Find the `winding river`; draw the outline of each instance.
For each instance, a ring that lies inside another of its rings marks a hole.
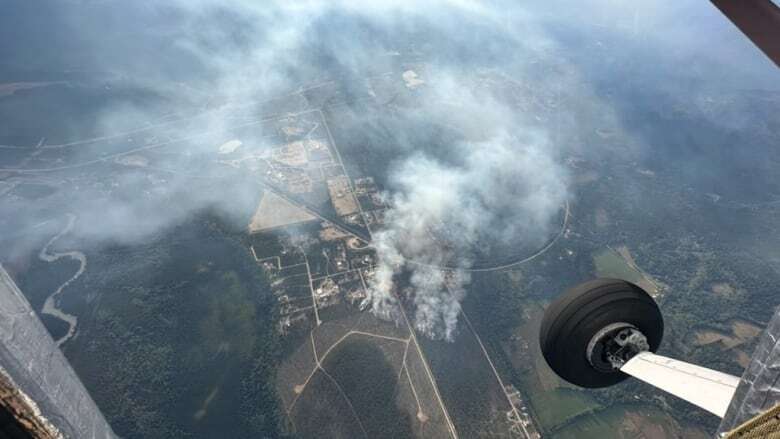
[[[50,239],[40,252],[39,257],[41,260],[50,263],[66,257],[76,260],[80,263],[80,267],[74,275],[62,284],[52,293],[47,298],[42,309],[41,313],[60,319],[68,324],[68,332],[55,342],[60,346],[74,336],[76,332],[77,322],[77,317],[62,311],[59,307],[59,301],[61,293],[67,286],[78,278],[86,270],[87,260],[85,254],[79,251],[55,252],[50,251],[50,247],[59,239],[71,231],[77,219],[76,215],[72,214],[67,214],[68,218],[68,223],[57,235]]]

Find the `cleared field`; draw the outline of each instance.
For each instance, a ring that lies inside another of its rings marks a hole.
[[[735,289],[728,283],[723,282],[721,283],[717,283],[712,285],[711,290],[716,294],[723,296],[730,296],[735,293]]]
[[[615,407],[606,409],[581,417],[553,434],[552,437],[563,439],[662,439],[681,438],[702,439],[710,437],[703,430],[682,427],[674,419],[655,408],[648,406],[640,406],[627,409]]]
[[[411,427],[413,431],[413,437],[422,438],[433,437],[429,434],[427,434],[425,429],[428,419],[427,415],[422,411],[417,401],[415,394],[416,390],[412,388],[411,384],[405,369],[404,369],[398,378],[397,385],[397,389],[395,399],[396,406],[405,413],[405,417],[411,421]]]
[[[320,239],[327,241],[334,241],[351,236],[343,231],[331,225],[322,229],[319,234]]]
[[[306,150],[302,141],[294,141],[278,149],[273,152],[273,158],[275,161],[288,166],[295,167],[301,167],[306,165],[308,161],[307,158]]]
[[[725,349],[730,349],[746,343],[761,333],[761,328],[751,323],[745,321],[738,320],[731,322],[732,333],[726,333],[710,329],[703,329],[696,332],[695,337],[694,344],[701,346],[716,343],[721,343]]]
[[[760,327],[748,322],[739,320],[735,320],[732,324],[733,331],[735,335],[739,338],[744,340],[748,340],[757,336],[763,331]]]
[[[342,175],[329,179],[327,182],[328,189],[334,208],[339,216],[351,215],[359,211],[359,206],[350,188],[348,177]]]
[[[746,351],[750,346],[750,342],[761,334],[761,328],[749,322],[742,320],[735,320],[730,323],[731,331],[723,331],[711,328],[703,328],[693,333],[692,341],[695,346],[717,345],[724,352],[728,351],[728,355],[735,356],[738,364],[743,367],[747,367],[750,362],[750,355]]]
[[[616,251],[611,248],[607,248],[593,254],[593,259],[598,277],[608,277],[626,280],[635,284],[654,296],[661,292],[656,282],[637,269],[637,267],[630,254],[629,250],[625,247],[621,247]]]
[[[326,141],[322,140],[307,140],[303,143],[306,148],[308,159],[311,162],[327,163],[334,162]]]
[[[571,419],[588,412],[599,406],[597,402],[583,392],[565,388],[557,388],[551,391],[546,391],[536,388],[528,392],[531,400],[541,423],[544,428],[551,429],[555,428]]]
[[[704,346],[717,343],[723,351],[728,351],[734,356],[737,363],[744,368],[747,367],[751,359],[745,349],[754,338],[761,334],[762,330],[759,326],[749,322],[741,320],[735,320],[730,323],[731,331],[727,332],[708,328],[700,329],[693,334],[693,344],[697,346]]]
[[[452,438],[444,412],[429,378],[422,360],[415,346],[410,345],[406,358],[406,366],[405,373],[410,383],[410,389],[414,390],[413,396],[419,404],[419,411],[417,417],[419,422],[418,427],[421,433],[418,437],[433,438]]]
[[[255,233],[275,228],[309,221],[317,219],[314,216],[302,209],[292,204],[270,191],[266,191],[263,195],[258,207],[249,224],[249,233]]]
[[[723,344],[725,348],[731,348],[741,343],[739,339],[723,333],[712,330],[704,330],[695,332],[695,339],[694,344],[701,346],[719,342]]]
[[[523,381],[522,392],[528,395],[531,404],[544,430],[549,431],[554,429],[579,415],[598,409],[600,405],[589,395],[570,384],[562,380],[549,368],[542,355],[538,343],[534,342],[539,336],[539,329],[543,311],[541,307],[534,306],[529,312],[530,316],[529,320],[520,327],[518,335],[520,340],[531,340],[524,349],[518,351],[512,359],[513,365],[526,370],[526,377]],[[533,366],[528,368],[528,362]]]
[[[752,359],[747,353],[741,350],[737,350],[736,352],[737,356],[736,360],[739,365],[744,368],[748,367]]]

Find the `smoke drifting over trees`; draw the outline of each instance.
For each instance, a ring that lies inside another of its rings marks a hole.
[[[607,70],[618,69],[636,41],[653,39],[660,52],[673,47],[669,63],[700,51],[709,40],[688,28],[694,14],[710,27],[721,26],[717,13],[669,2],[656,8],[601,0],[577,4],[592,11],[590,21],[584,24],[568,2],[540,2],[520,6],[513,2],[434,1],[324,2],[182,0],[162,5],[157,2],[61,2],[51,5],[56,10],[44,18],[20,2],[15,16],[0,17],[0,26],[13,32],[0,49],[0,57],[15,60],[1,73],[10,81],[25,71],[79,71],[93,73],[147,94],[146,99],[129,98],[91,110],[91,122],[74,123],[70,130],[74,139],[84,130],[97,137],[130,132],[171,111],[191,111],[192,105],[212,104],[190,124],[160,126],[159,130],[196,164],[192,173],[168,173],[162,194],[153,197],[128,191],[111,195],[86,187],[57,197],[56,206],[24,201],[0,207],[0,227],[10,235],[24,229],[29,236],[21,246],[41,246],[50,231],[31,227],[51,218],[51,210],[68,208],[80,217],[73,234],[92,243],[142,240],[204,208],[216,208],[230,215],[257,200],[258,185],[236,180],[213,162],[212,150],[223,141],[218,134],[246,123],[243,117],[263,103],[292,94],[302,85],[323,80],[343,81],[346,90],[363,85],[367,72],[380,72],[391,66],[387,52],[412,51],[424,52],[428,76],[419,90],[422,114],[435,123],[480,131],[480,139],[463,138],[435,154],[403,147],[411,133],[395,132],[400,146],[388,172],[386,225],[373,233],[379,264],[369,292],[375,313],[390,314],[395,277],[408,270],[416,328],[433,337],[451,338],[473,261],[468,253],[484,239],[542,246],[555,226],[562,204],[571,197],[563,160],[565,153],[602,154],[576,142],[580,131],[594,129],[569,113],[590,113],[599,123],[623,129],[620,110],[604,100],[603,79]],[[549,105],[560,104],[562,89],[571,108],[559,108],[556,120],[521,111],[492,90],[473,90],[473,76],[481,70],[500,71],[511,80],[534,89]],[[602,25],[611,45],[600,60],[581,60],[571,49],[571,29]],[[91,144],[70,145],[63,139],[64,170],[103,164],[105,151]],[[119,188],[144,187],[149,178],[141,168],[115,167],[110,171]],[[45,46],[39,33],[24,30],[44,26],[56,37],[35,59],[21,54]],[[620,153],[646,155],[646,139],[637,138]],[[694,68],[704,68],[722,61],[702,49]],[[179,158],[156,156],[154,167],[169,169]],[[750,45],[740,40],[718,53],[736,53]],[[210,191],[193,190],[193,181],[212,182]],[[549,68],[538,68],[540,56],[557,59]],[[214,134],[205,141],[189,140],[193,132]],[[436,240],[431,232],[447,229],[446,243]],[[645,53],[642,62],[653,63],[659,53]],[[30,168],[24,173],[47,175],[46,169]],[[261,135],[241,142],[264,145]],[[647,80],[647,87],[668,87],[657,80]],[[738,76],[724,72],[723,84]],[[650,32],[663,23],[663,33]],[[763,62],[751,58],[744,66]]]

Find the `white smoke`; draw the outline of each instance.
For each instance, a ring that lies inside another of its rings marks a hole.
[[[600,126],[621,130],[620,113],[602,98],[610,91],[593,85],[602,75],[613,83],[625,79],[612,71],[626,63],[640,64],[648,76],[639,82],[648,89],[669,88],[664,66],[689,66],[681,71],[706,71],[752,84],[776,83],[775,75],[753,74],[755,63],[766,63],[715,9],[695,2],[619,2],[612,0],[590,0],[577,9],[560,0],[527,2],[450,0],[416,1],[328,1],[178,0],[172,2],[62,1],[64,14],[51,14],[64,23],[59,32],[73,50],[65,58],[78,60],[59,69],[104,72],[165,97],[159,109],[140,105],[110,105],[96,117],[96,136],[110,135],[154,124],[168,111],[196,112],[192,106],[212,109],[179,128],[164,127],[149,133],[163,138],[187,138],[191,130],[219,132],[257,114],[221,104],[268,101],[320,80],[346,81],[340,72],[364,80],[368,70],[387,71],[399,66],[381,65],[380,54],[409,51],[409,40],[430,71],[445,70],[447,74],[421,76],[427,84],[419,89],[425,104],[419,111],[441,124],[481,133],[448,146],[447,156],[419,154],[399,141],[399,162],[393,167],[387,197],[391,204],[385,227],[373,234],[379,262],[369,295],[376,313],[390,316],[397,295],[409,298],[418,330],[435,337],[452,337],[473,262],[468,253],[488,231],[495,238],[524,245],[543,243],[566,195],[566,176],[558,155],[565,148],[582,156],[594,153],[577,137]],[[113,169],[100,177],[103,187],[78,187],[50,209],[68,208],[80,213],[74,234],[96,241],[143,239],[178,223],[195,212],[213,206],[229,213],[239,205],[252,205],[260,188],[230,180],[235,175],[212,165],[208,152],[227,139],[216,137],[205,142],[186,142],[157,153],[154,160],[166,182],[152,185],[145,169]],[[492,93],[475,91],[471,79],[477,68],[499,69],[529,95],[526,109],[563,93],[563,127],[556,127],[546,114],[525,114]],[[0,230],[7,237],[23,224],[51,218],[43,203],[18,201],[0,206]],[[171,173],[183,153],[192,154],[193,174],[227,189],[201,193],[192,190],[194,175]],[[570,30],[592,30],[595,39],[585,54],[559,45],[579,33]],[[101,145],[71,148],[70,162],[92,162],[102,157]],[[49,45],[45,36],[27,32],[5,50]],[[165,196],[133,192],[134,188],[158,186]],[[409,291],[394,291],[400,276],[408,276]],[[434,231],[445,229],[458,239],[441,242]],[[22,244],[32,246],[48,237],[31,237]],[[263,133],[258,133],[251,141],[263,145]],[[644,146],[635,136],[623,135],[632,143]],[[706,50],[716,40],[721,51]],[[355,36],[363,25],[370,35]],[[201,153],[204,163],[194,164]]]
[[[456,330],[461,301],[465,297],[472,261],[470,255],[483,238],[513,242],[519,247],[544,244],[567,197],[566,171],[557,159],[557,150],[542,131],[523,121],[523,116],[490,96],[481,96],[462,91],[470,95],[459,108],[460,115],[492,114],[489,119],[481,119],[490,138],[479,141],[464,140],[449,146],[445,158],[436,158],[418,151],[402,161],[390,175],[392,190],[386,195],[391,207],[386,213],[384,226],[373,234],[373,241],[378,260],[374,278],[369,282],[369,296],[375,313],[390,318],[398,305],[396,296],[404,297],[414,309],[414,324],[420,332],[430,337],[451,340]],[[444,87],[430,91],[430,98],[446,96],[452,98],[449,78]],[[409,278],[409,289],[396,284],[406,274]],[[458,90],[468,90],[465,83]]]

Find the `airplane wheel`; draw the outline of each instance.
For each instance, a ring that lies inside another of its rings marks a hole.
[[[626,281],[614,279],[596,279],[576,286],[568,290],[546,309],[540,329],[540,348],[550,368],[566,381],[582,387],[597,388],[611,386],[629,377],[619,370],[620,361],[626,360],[639,351],[646,350],[654,352],[658,349],[663,335],[663,320],[659,309],[653,298],[638,286]],[[630,345],[627,352],[623,342],[627,337],[642,342]]]

